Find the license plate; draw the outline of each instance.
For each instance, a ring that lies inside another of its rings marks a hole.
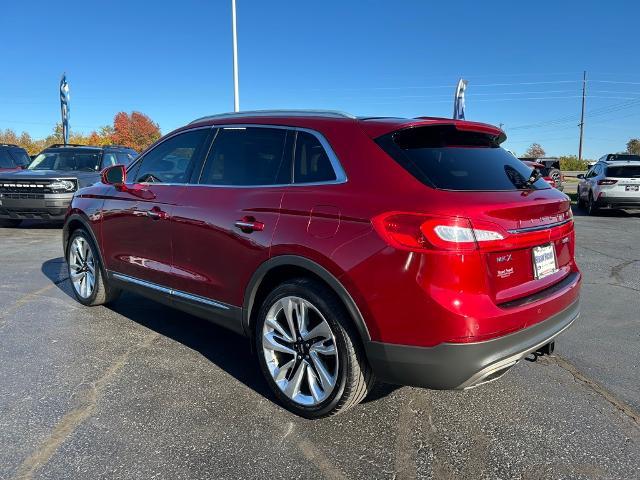
[[[625,191],[638,191],[640,190],[640,186],[638,185],[626,185],[625,187]]]
[[[547,245],[537,246],[532,249],[534,272],[534,277],[537,279],[541,279],[558,271],[557,266],[554,244],[545,244]]]

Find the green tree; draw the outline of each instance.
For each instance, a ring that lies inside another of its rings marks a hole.
[[[631,154],[640,155],[640,139],[636,138],[633,138],[628,141],[626,145],[627,151],[627,153]]]

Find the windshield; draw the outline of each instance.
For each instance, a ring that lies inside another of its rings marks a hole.
[[[0,148],[0,168],[5,169],[11,169],[16,168],[16,165],[13,160],[10,154],[8,149]]]
[[[381,137],[376,141],[386,152],[415,177],[427,185],[440,189],[470,191],[501,191],[550,188],[543,179],[529,182],[533,170],[497,144],[494,137],[481,132],[457,130],[454,125],[443,125],[412,128]]]
[[[30,162],[31,160],[26,151],[19,149],[13,149],[9,151],[15,162],[19,166],[26,167]]]
[[[610,177],[621,178],[640,178],[640,165],[626,165],[624,166],[611,166],[607,167],[606,172],[606,176]]]
[[[94,172],[100,170],[100,152],[89,150],[73,150],[51,151],[46,151],[39,154],[28,167],[29,170],[52,170],[75,171],[87,171]]]

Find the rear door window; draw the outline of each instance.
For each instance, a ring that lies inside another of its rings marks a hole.
[[[640,178],[640,165],[625,165],[621,166],[610,166],[606,168],[606,177],[625,178]]]
[[[316,136],[310,133],[303,131],[299,131],[295,142],[294,167],[294,183],[298,184],[305,183],[314,183],[327,182],[336,180],[336,174],[326,151]]]
[[[285,167],[287,155],[285,147],[287,143],[287,129],[278,128],[244,127],[224,127],[219,129],[201,175],[199,183],[209,185],[245,186],[270,185],[290,183],[290,168]]]
[[[500,147],[496,137],[482,132],[458,130],[454,125],[417,127],[403,130],[379,138],[375,141],[394,159],[415,177],[426,185],[440,189],[466,191],[501,191],[551,188],[542,178],[530,183],[531,169],[509,152]]]
[[[146,154],[141,159],[133,168],[128,171],[128,178],[135,183],[187,183],[193,168],[204,150],[205,142],[210,132],[209,128],[201,128],[176,135],[161,143]]]

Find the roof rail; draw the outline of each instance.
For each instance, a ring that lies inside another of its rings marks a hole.
[[[9,143],[4,143],[0,142],[0,146],[11,147],[15,147],[22,148],[18,145]]]
[[[99,147],[104,148],[116,148],[129,149],[133,150],[133,148],[125,145],[113,144],[109,144],[105,145],[102,145]]]
[[[230,118],[237,118],[249,116],[258,116],[262,117],[277,116],[296,116],[300,117],[309,116],[314,116],[332,118],[343,118],[354,119],[358,118],[351,114],[339,111],[327,110],[298,110],[294,109],[290,110],[282,109],[277,110],[258,110],[234,112],[223,113],[206,116],[193,120],[190,124],[192,124],[208,120]]]
[[[53,144],[49,146],[46,148],[51,148],[70,147],[89,147],[88,145],[78,144]]]

